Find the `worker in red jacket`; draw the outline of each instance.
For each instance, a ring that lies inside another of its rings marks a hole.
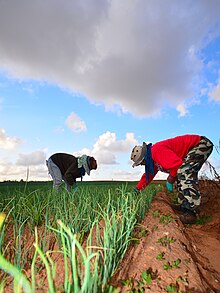
[[[181,221],[186,224],[192,224],[196,222],[196,208],[200,205],[201,197],[198,187],[198,172],[213,150],[213,143],[207,138],[203,136],[190,134],[179,136],[161,141],[154,144],[147,144],[144,142],[142,146],[135,146],[131,153],[131,158],[134,162],[133,167],[140,165],[145,165],[145,171],[135,189],[135,191],[140,191],[147,187],[149,183],[153,180],[158,171],[161,171],[169,174],[167,178],[166,185],[167,189],[171,192],[173,191],[173,185],[176,180],[176,184],[178,193],[178,199],[179,205],[171,205],[175,210],[179,211]]]

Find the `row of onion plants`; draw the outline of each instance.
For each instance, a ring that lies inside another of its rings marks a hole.
[[[59,193],[50,190],[46,192],[40,189],[30,192],[26,189],[24,194],[20,191],[2,195],[0,205],[1,209],[0,226],[0,289],[14,287],[14,292],[38,292],[40,286],[50,292],[113,292],[114,288],[110,286],[110,280],[122,260],[130,242],[132,233],[136,224],[142,220],[154,196],[160,187],[153,185],[139,195],[135,194],[127,185],[111,186],[97,186],[95,185],[80,187],[70,192],[63,191]],[[53,254],[59,254],[59,260],[62,264],[63,277],[62,282],[58,283],[58,268]],[[44,270],[45,284],[40,284],[39,277]],[[50,245],[56,243],[56,248]]]

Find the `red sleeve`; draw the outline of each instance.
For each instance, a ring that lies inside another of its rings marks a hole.
[[[154,175],[149,174],[149,179],[147,183],[146,180],[146,173],[143,174],[141,178],[136,187],[137,189],[142,190],[146,188],[152,181],[156,174],[157,174],[158,170],[154,170]]]

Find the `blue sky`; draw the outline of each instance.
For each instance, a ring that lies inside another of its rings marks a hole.
[[[209,162],[220,172],[219,138],[220,107],[220,1],[216,0],[187,1],[139,0],[135,1],[79,0],[74,1],[42,0],[35,1],[23,0],[0,1],[0,180],[26,180],[27,169],[29,169],[29,180],[50,180],[44,160],[56,152],[72,153],[77,156],[82,154],[93,155],[98,160],[98,169],[91,172],[91,176],[85,176],[83,180],[138,180],[143,172],[143,167],[131,168],[130,153],[134,145],[144,142],[153,142],[188,133],[204,135],[211,139],[215,146]],[[164,178],[168,176],[160,173],[156,178]]]

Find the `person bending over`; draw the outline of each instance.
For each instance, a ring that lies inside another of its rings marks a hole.
[[[69,192],[72,186],[76,183],[76,178],[82,178],[86,174],[90,175],[90,170],[97,170],[97,163],[94,157],[86,156],[88,155],[83,155],[79,157],[76,157],[70,154],[62,153],[56,153],[50,156],[46,162],[47,168],[48,166],[48,171],[51,176],[53,180],[53,188],[58,191],[63,180],[65,182],[66,188]]]
[[[142,146],[136,146],[132,149],[131,156],[131,160],[134,162],[132,166],[145,165],[145,171],[135,189],[136,192],[140,191],[147,187],[149,183],[153,180],[158,171],[161,171],[169,174],[166,181],[166,187],[171,193],[173,190],[173,185],[176,180],[176,184],[178,193],[178,201],[179,205],[171,205],[174,210],[179,211],[180,215],[179,216],[181,221],[185,224],[191,224],[195,223],[197,218],[196,213],[196,208],[200,205],[201,199],[201,195],[198,188],[198,173],[204,163],[210,155],[213,149],[213,144],[207,137],[193,134],[187,134],[185,135],[179,136],[161,141],[154,144],[146,144],[144,141]]]

